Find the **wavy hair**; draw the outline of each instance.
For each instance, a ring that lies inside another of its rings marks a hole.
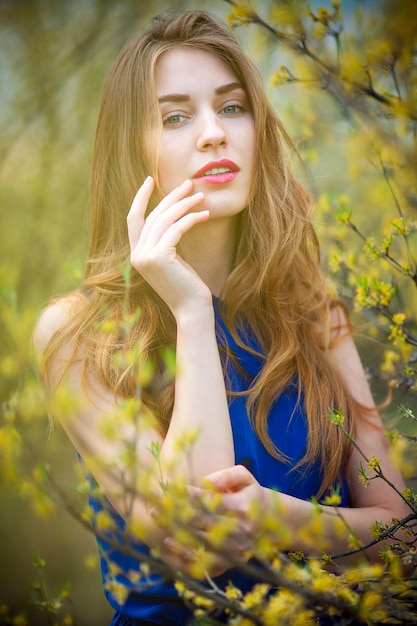
[[[267,99],[260,73],[245,54],[234,34],[222,23],[205,11],[190,11],[177,16],[154,18],[146,30],[127,44],[118,57],[106,82],[98,121],[91,179],[91,238],[85,277],[78,304],[71,318],[52,338],[45,355],[47,366],[63,342],[71,341],[74,347],[73,360],[81,357],[85,384],[93,376],[119,397],[131,397],[137,394],[139,374],[150,360],[156,373],[151,382],[143,385],[142,400],[154,414],[161,435],[167,432],[173,405],[174,384],[166,378],[161,347],[175,346],[176,332],[175,322],[170,310],[137,272],[124,270],[129,264],[130,251],[127,238],[126,217],[137,189],[149,173],[158,181],[158,144],[162,128],[154,81],[155,66],[162,52],[178,47],[197,48],[214,53],[232,70],[246,91],[253,114],[257,139],[256,169],[251,202],[241,215],[232,271],[222,289],[222,313],[237,342],[245,345],[244,325],[248,326],[257,338],[264,351],[263,367],[247,393],[248,411],[256,432],[266,449],[276,457],[285,460],[268,435],[268,412],[273,401],[296,377],[299,382],[299,400],[304,402],[308,423],[308,444],[301,466],[318,461],[321,465],[323,480],[319,495],[338,479],[351,453],[350,441],[324,416],[333,408],[344,407],[347,429],[354,435],[355,403],[330,358],[330,310],[332,305],[321,270],[319,244],[311,220],[313,205],[311,196],[292,174],[287,163],[289,153],[295,149],[282,124]],[[133,352],[138,347],[136,363],[119,357]],[[151,200],[151,209],[159,201],[158,185]],[[111,319],[111,331],[102,323]]]

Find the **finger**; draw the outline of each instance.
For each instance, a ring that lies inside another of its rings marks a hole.
[[[244,487],[252,483],[254,479],[251,473],[247,469],[247,468],[241,465],[237,465],[225,469],[214,472],[204,477],[203,484],[208,487],[214,488],[223,493],[238,491]]]
[[[177,255],[176,247],[184,233],[190,230],[195,224],[200,223],[208,219],[209,215],[208,211],[193,213],[185,216],[178,222],[170,226],[166,232],[158,238],[155,232],[151,234],[147,233],[142,234],[137,245],[131,250],[130,259],[131,264],[152,286],[152,280],[158,279],[158,273],[162,272],[167,276],[170,271],[178,264],[178,267],[185,267],[186,263]],[[169,278],[171,289],[173,279]]]
[[[253,546],[253,541],[251,537],[230,536],[225,537],[221,545],[212,542],[212,538],[210,533],[199,533],[201,543],[199,544],[204,547],[204,553],[210,556],[210,568],[219,568],[226,569],[247,562]],[[198,552],[194,554],[194,558],[198,558]]]
[[[222,501],[218,508],[219,513],[224,515],[225,514],[237,516],[243,526],[246,522],[249,514],[247,497],[242,495],[242,491],[226,491],[222,497]]]
[[[146,238],[146,242],[151,246],[156,245],[165,233],[182,218],[195,212],[191,211],[204,201],[204,195],[201,191],[175,203],[163,212],[155,216],[152,214],[146,219],[142,229],[141,237]],[[202,213],[200,210],[197,215]]]
[[[145,221],[145,213],[154,188],[154,179],[149,175],[138,190],[135,196],[127,216],[128,235],[131,248],[135,246]]]
[[[215,525],[219,521],[219,516],[202,511],[201,512],[197,510],[197,512],[189,519],[186,520],[189,527],[190,533],[199,536],[199,533],[203,531],[207,531]],[[149,513],[153,520],[161,526],[168,529],[171,525],[172,521],[170,518],[166,519],[161,513],[161,511],[158,507],[154,506],[150,509]]]
[[[165,547],[172,553],[174,554],[182,560],[188,562],[195,559],[195,552],[192,550],[181,544],[172,537],[166,537],[163,542]]]
[[[212,488],[208,489],[204,489],[198,486],[190,485],[188,488],[188,493],[189,499],[193,506],[195,511],[199,514],[203,514],[211,516],[217,519],[218,510],[224,496],[219,492],[214,491]]]
[[[187,178],[182,184],[175,188],[165,196],[162,199],[149,215],[146,217],[151,218],[151,220],[155,219],[173,205],[191,194],[193,190],[194,186],[193,182]]]
[[[185,574],[189,574],[189,567],[190,561],[189,559],[185,560],[173,552],[166,546],[162,545],[160,549],[159,554],[160,558],[172,568],[176,571],[179,571]]]
[[[177,246],[184,234],[197,224],[207,220],[210,214],[208,210],[190,213],[180,218],[175,222],[160,236],[159,243],[166,248],[174,248]]]
[[[197,511],[188,522],[191,532],[195,532],[199,537],[201,532],[205,532],[210,530],[218,523],[220,518],[218,515],[208,512],[203,512]]]
[[[236,553],[228,557],[215,551],[208,550],[202,545],[194,550],[192,550],[184,546],[171,537],[167,537],[164,541],[164,547],[168,550],[164,550],[164,559],[172,565],[175,564],[177,568],[186,573],[191,574],[190,567],[193,562],[197,562],[203,556],[205,567],[208,567],[208,573],[212,576],[217,576],[221,574],[232,566],[245,563],[248,559],[240,554]]]

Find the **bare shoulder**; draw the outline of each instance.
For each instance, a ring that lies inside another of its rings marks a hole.
[[[352,394],[354,398],[366,407],[374,407],[374,403],[368,382],[366,373],[358,351],[354,341],[352,327],[348,313],[344,306],[340,304],[337,304],[331,308],[330,322],[331,342],[330,353],[333,362],[342,375],[348,388]]]
[[[84,298],[80,293],[76,292],[51,302],[42,312],[38,319],[34,329],[32,339],[35,350],[40,357],[44,352],[46,347],[52,336],[72,318],[75,312]]]

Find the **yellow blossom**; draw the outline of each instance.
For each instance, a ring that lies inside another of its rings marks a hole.
[[[407,236],[410,232],[412,227],[411,222],[409,222],[406,218],[402,217],[395,219],[391,221],[391,225],[393,229],[396,233],[401,235],[403,236]]]
[[[392,350],[384,350],[384,358],[380,368],[383,373],[392,375],[395,371],[395,364],[401,359],[398,353]]]
[[[270,590],[271,589],[269,585],[262,583],[263,584],[258,584],[253,587],[250,592],[246,593],[242,602],[243,608],[249,609],[253,609],[257,607],[262,604]]]
[[[100,510],[95,516],[95,523],[98,531],[108,531],[114,529],[114,522],[112,517],[108,511],[104,510]]]
[[[362,543],[361,542],[355,534],[356,533],[350,532],[348,536],[348,542],[349,548],[354,549],[358,549],[362,547]]]
[[[118,324],[116,320],[109,319],[105,319],[95,325],[95,328],[104,334],[116,334],[118,330]]]
[[[150,565],[147,563],[141,563],[140,565],[140,569],[141,575],[146,576],[144,577],[149,577],[151,572]]]
[[[32,502],[33,510],[36,516],[43,518],[52,515],[56,510],[56,505],[53,501],[47,494],[42,491],[38,490],[35,497]]]
[[[114,597],[118,604],[123,605],[127,599],[128,593],[128,589],[124,585],[113,580],[109,580],[104,584],[105,589]]]
[[[312,584],[312,589],[319,593],[333,592],[335,588],[337,581],[336,577],[332,574],[326,572],[321,570],[316,573],[317,574],[312,576],[311,580]]]
[[[410,442],[403,437],[400,437],[392,444],[390,452],[390,457],[392,461],[399,470],[405,479],[411,479],[415,474],[415,463],[413,462],[413,458],[410,453]]]
[[[81,514],[81,519],[91,525],[95,517],[95,513],[92,507],[91,507],[87,505],[84,509]]]
[[[347,224],[351,222],[352,210],[351,208],[346,207],[342,204],[339,208],[338,212],[336,215],[337,220],[341,223],[343,224]]]
[[[109,560],[107,563],[108,567],[108,571],[110,576],[115,577],[120,574],[122,570],[121,569],[119,565],[113,561]]]
[[[316,623],[312,613],[305,608],[304,601],[300,595],[283,589],[272,596],[264,610],[262,618],[264,626],[275,626],[281,622],[282,618],[285,618],[286,623],[290,623],[294,626],[302,626]]]
[[[389,283],[384,282],[379,280],[378,287],[380,295],[380,301],[383,306],[388,306],[390,303],[395,291],[395,287]]]
[[[226,19],[229,25],[233,28],[237,26],[245,26],[250,23],[253,13],[250,7],[245,6],[241,5],[234,5],[232,12],[227,15]]]
[[[314,34],[316,38],[320,40],[321,39],[325,36],[328,31],[327,26],[321,22],[316,22],[314,25]]]
[[[225,590],[226,596],[228,599],[232,601],[237,600],[241,600],[243,595],[241,590],[237,587],[231,584],[229,584],[226,588]]]
[[[341,69],[342,77],[348,81],[354,83],[362,79],[364,72],[364,64],[361,58],[359,53],[353,50],[346,50],[343,56]]]
[[[84,564],[87,570],[92,571],[96,569],[98,565],[98,561],[99,561],[97,553],[91,553],[84,557]]]
[[[183,596],[186,590],[186,586],[183,581],[176,580],[174,583],[175,588],[180,596]]]
[[[384,609],[383,600],[381,596],[377,592],[373,591],[368,591],[363,594],[359,607],[359,618],[366,620],[372,619],[372,622],[381,622],[386,619],[387,615]]]
[[[393,315],[392,318],[393,323],[397,325],[402,326],[404,322],[406,317],[404,313],[397,313]]]
[[[327,8],[323,7],[319,7],[317,10],[316,15],[318,19],[324,22],[326,22],[330,20],[331,14]]]
[[[394,346],[400,346],[404,344],[405,344],[406,339],[403,331],[401,327],[395,324],[393,324],[389,326],[390,331],[389,340],[392,341]]]
[[[206,610],[209,610],[213,608],[213,601],[209,598],[202,596],[196,595],[193,600],[194,605],[198,607],[202,608]]]
[[[414,491],[410,488],[409,487],[405,487],[402,492],[402,493],[404,497],[405,498],[411,502],[414,502],[415,498],[416,500],[416,495]]]
[[[239,520],[231,516],[221,516],[217,522],[212,527],[209,532],[209,539],[214,548],[221,548],[222,545],[227,546],[227,538],[238,528]]]
[[[322,503],[323,505],[332,506],[336,506],[340,505],[341,501],[341,495],[335,491],[334,492],[325,497]]]
[[[183,452],[189,450],[194,444],[198,436],[198,430],[186,430],[181,433],[177,438],[175,442],[175,448],[177,452]]]
[[[381,459],[376,457],[373,455],[367,460],[367,464],[368,466],[371,470],[375,470],[379,468],[381,461]]]
[[[280,85],[288,83],[294,79],[287,68],[282,65],[270,76],[269,83],[271,87],[279,87]]]
[[[365,582],[370,580],[379,579],[383,577],[384,573],[384,567],[382,563],[378,563],[374,564],[368,564],[361,566],[356,567],[350,570],[348,569],[344,574],[344,578],[347,580],[357,584],[362,581]]]
[[[386,41],[377,41],[374,43],[370,39],[370,45],[366,51],[366,56],[368,63],[373,64],[378,64],[382,62],[386,62],[387,58],[392,54],[392,50],[390,42]]]

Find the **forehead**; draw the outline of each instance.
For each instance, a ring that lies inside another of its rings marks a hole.
[[[170,94],[187,94],[192,95],[203,90],[213,91],[220,86],[235,82],[239,82],[234,72],[217,56],[211,52],[194,48],[174,48],[163,53],[158,59],[155,70],[155,84],[158,97]]]

